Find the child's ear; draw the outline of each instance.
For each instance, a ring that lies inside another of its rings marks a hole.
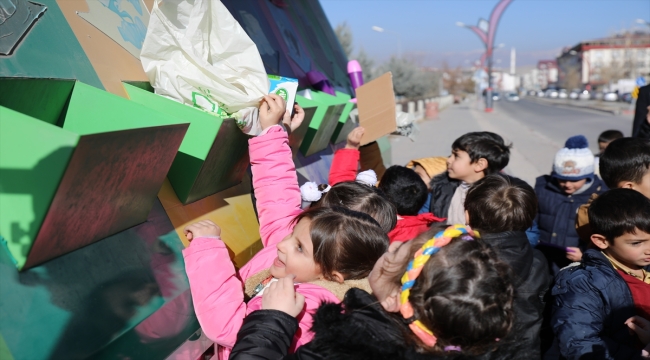
[[[619,182],[617,185],[618,188],[631,189],[636,190],[635,187],[635,183],[630,181],[621,181],[623,182]]]
[[[592,235],[591,236],[591,240],[599,249],[604,250],[609,247],[609,243],[605,237],[599,234],[594,234]]]
[[[396,287],[391,292],[389,296],[388,296],[383,300],[381,302],[382,307],[388,312],[396,313],[399,312],[400,306],[400,287]]]
[[[340,273],[336,271],[334,271],[331,275],[332,280],[339,283],[343,283],[345,281],[344,276]]]
[[[474,171],[477,173],[482,172],[487,169],[488,165],[488,163],[487,159],[483,158],[481,158],[477,160],[474,165]]]

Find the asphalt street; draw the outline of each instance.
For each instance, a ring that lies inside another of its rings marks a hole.
[[[519,177],[533,185],[536,177],[550,172],[555,153],[561,148],[568,137],[581,134],[588,138],[592,152],[597,153],[597,137],[602,131],[613,129],[622,131],[626,136],[630,135],[633,115],[614,115],[594,110],[549,105],[524,98],[517,102],[500,101],[495,103],[494,113],[484,113],[481,104],[473,100],[451,106],[440,113],[437,119],[418,123],[420,130],[415,142],[401,136],[390,136],[392,163],[403,165],[412,159],[433,156],[448,156],[453,141],[462,134],[473,131],[490,131],[500,134],[507,142],[512,144],[510,163],[505,170],[509,174]]]

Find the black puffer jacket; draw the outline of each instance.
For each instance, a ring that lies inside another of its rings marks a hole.
[[[230,360],[276,359],[323,360],[343,359],[358,360],[397,360],[401,359],[418,360],[461,360],[478,359],[482,360],[505,359],[531,359],[527,352],[520,351],[519,341],[503,339],[498,351],[479,357],[470,357],[457,353],[451,353],[442,357],[417,353],[413,347],[407,345],[402,332],[410,330],[396,321],[385,311],[373,296],[359,289],[352,289],[347,292],[342,304],[322,304],[315,315],[313,329],[315,336],[311,342],[299,348],[295,354],[287,355],[291,340],[298,327],[296,319],[283,312],[274,310],[261,310],[251,313],[245,320],[238,334],[236,343],[230,356]],[[513,330],[512,334],[518,333]]]
[[[514,273],[516,296],[514,304],[515,316],[515,327],[521,329],[520,338],[523,348],[530,349],[529,359],[541,359],[541,345],[540,334],[545,304],[543,299],[551,283],[547,261],[541,252],[531,247],[525,233],[512,231],[494,234],[481,233],[481,239],[490,245],[495,251],[500,259],[511,267]]]

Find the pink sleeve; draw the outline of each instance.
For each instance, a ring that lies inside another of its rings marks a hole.
[[[341,149],[336,151],[333,158],[329,176],[329,185],[333,186],[338,183],[348,181],[355,181],[358,171],[360,155],[359,150],[353,149]]]
[[[265,247],[277,244],[288,234],[292,231],[291,222],[301,211],[301,197],[294,163],[293,163],[291,150],[289,146],[287,134],[280,126],[269,128],[268,133],[249,140],[249,151],[253,177],[253,185],[257,202],[260,226],[260,233],[262,242]]]
[[[186,271],[189,281],[195,312],[204,333],[209,339],[222,346],[233,347],[236,341],[236,336],[243,322],[246,312],[246,305],[244,301],[242,284],[238,277],[225,245],[220,239],[208,238],[197,238],[191,242],[189,247],[183,250]]]

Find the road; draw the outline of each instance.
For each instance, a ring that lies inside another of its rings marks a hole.
[[[452,142],[463,133],[474,131],[491,131],[502,135],[507,143],[512,143],[510,163],[505,171],[526,181],[532,185],[537,176],[550,172],[555,154],[563,145],[568,137],[581,134],[588,138],[592,152],[597,152],[597,137],[604,130],[614,129],[622,131],[626,136],[630,135],[633,115],[614,115],[594,110],[556,106],[537,102],[533,100],[524,98],[518,102],[510,102],[502,101],[496,102],[494,113],[484,113],[479,105],[473,101],[457,104],[441,112],[436,120],[428,120],[418,123],[420,130],[415,142],[401,136],[390,136],[392,163],[404,165],[412,159],[430,156],[448,156]]]

